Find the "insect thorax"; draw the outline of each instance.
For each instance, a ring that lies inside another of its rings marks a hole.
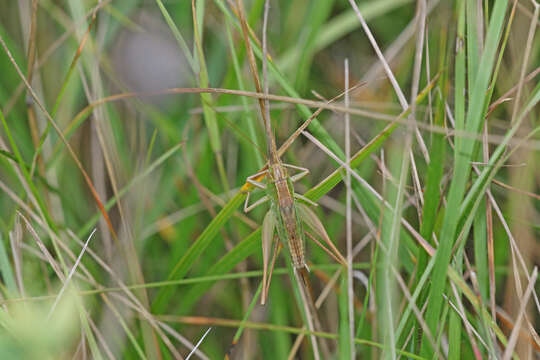
[[[270,166],[270,178],[271,176],[273,182],[286,179],[288,178],[288,175],[286,169],[283,165],[279,163],[276,163]]]

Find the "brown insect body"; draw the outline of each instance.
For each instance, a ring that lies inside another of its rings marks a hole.
[[[269,181],[273,186],[268,186],[267,190],[275,193],[269,195],[272,205],[275,209],[280,226],[277,227],[280,239],[286,239],[293,265],[295,269],[306,267],[304,249],[304,236],[301,223],[294,198],[294,191],[292,182],[285,168],[279,160],[270,164]],[[272,200],[277,198],[277,201]]]

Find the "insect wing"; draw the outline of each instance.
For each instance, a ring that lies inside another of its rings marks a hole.
[[[310,228],[327,244],[334,254],[343,264],[346,263],[345,259],[343,256],[335,246],[329,237],[322,223],[314,212],[307,206],[297,201],[297,208],[302,219],[306,224]]]
[[[276,218],[275,213],[271,208],[267,213],[264,219],[261,232],[262,244],[263,266],[263,289],[267,289],[268,275],[268,265],[270,257],[271,247],[276,224]],[[265,291],[263,291],[261,298],[261,304],[264,305],[266,300]]]

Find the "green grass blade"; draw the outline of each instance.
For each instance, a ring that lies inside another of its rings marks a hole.
[[[487,244],[487,234],[486,230],[487,226],[486,213],[486,205],[483,201],[479,206],[479,207],[474,219],[474,224],[473,228],[474,232],[474,257],[476,266],[477,278],[480,294],[484,302],[487,304],[489,297],[489,287],[488,264],[487,253],[488,255]]]
[[[460,211],[462,211],[463,217],[469,216],[472,207],[477,205],[481,198],[485,193],[487,187],[497,172],[503,164],[508,155],[505,156],[505,151],[510,141],[519,129],[519,127],[526,116],[540,101],[540,82],[533,91],[529,101],[518,117],[515,123],[502,140],[493,153],[488,163],[482,171],[479,177],[475,180],[463,202]],[[540,127],[536,127],[530,134],[533,135],[540,130]]]
[[[6,285],[8,291],[8,295],[17,296],[18,291],[15,280],[10,261],[9,260],[5,245],[1,233],[0,234],[0,271],[2,275],[3,280]]]
[[[424,196],[424,205],[422,209],[422,214],[420,228],[420,235],[426,240],[433,245],[432,238],[438,214],[438,208],[441,200],[440,187],[444,172],[446,149],[445,139],[443,134],[435,133],[431,135],[430,158],[430,162],[428,165]],[[445,100],[447,97],[447,78],[448,72],[443,70],[446,65],[446,58],[440,61],[440,70],[444,72],[441,81],[440,92],[436,92],[434,124],[438,126],[443,126],[445,119]],[[419,250],[417,258],[417,271],[415,285],[415,289],[424,285],[419,282],[426,269],[428,262],[428,255],[424,250]],[[420,308],[425,302],[427,294],[426,288],[422,292],[417,303]],[[415,323],[416,333],[416,339],[421,339],[423,330],[418,322]],[[440,48],[445,49],[445,45]]]
[[[311,63],[314,55],[313,48],[315,41],[319,38],[322,31],[324,31],[322,25],[331,14],[331,12],[334,6],[335,0],[328,0],[320,3],[311,3],[307,12],[304,16],[305,21],[302,27],[304,31],[299,35],[299,39],[305,39],[299,44],[295,44],[294,49],[299,52],[299,60],[295,67],[298,71],[296,73],[296,79],[295,88],[301,92],[306,88],[311,68]]]
[[[239,263],[260,249],[261,228],[259,228],[239,243],[206,272],[207,277],[226,273],[230,271]],[[212,285],[212,283],[207,283],[203,284],[198,284],[188,291],[185,297],[185,299],[180,305],[179,303],[178,314],[187,313],[198,300]]]
[[[340,283],[340,292],[338,296],[339,309],[339,336],[338,341],[339,357],[343,359],[351,359],[352,355],[350,350],[351,348],[349,333],[349,320],[348,307],[347,284],[347,276],[342,276]]]
[[[213,108],[213,101],[210,93],[200,93],[203,110],[205,123],[208,130],[211,146],[216,158],[216,160],[223,187],[227,193],[229,190],[229,185],[225,171],[222,153],[222,148],[219,129],[215,112]],[[194,27],[194,41],[197,54],[197,57],[200,67],[198,75],[199,79],[199,87],[204,88],[209,87],[209,81],[207,68],[202,43],[202,35],[199,31],[199,25],[201,28],[203,24],[199,24],[198,15],[194,6],[192,6]],[[202,3],[198,0],[197,3]]]
[[[181,34],[179,30],[174,21],[165,7],[162,0],[156,0],[156,4],[157,4],[167,24],[171,30],[179,46],[191,67],[193,73],[197,74],[199,71],[199,64],[192,54],[185,40]]]
[[[357,16],[352,9],[349,9],[334,17],[323,25],[317,35],[309,49],[310,53],[314,54],[324,49],[333,43],[360,27]],[[362,2],[359,6],[360,11],[363,15],[366,21],[370,20],[390,12],[413,1],[411,0],[377,0],[379,1]],[[300,53],[296,47],[292,47],[283,54],[277,61],[279,68],[286,70],[296,66],[300,57]]]
[[[262,282],[261,282],[255,293],[251,302],[249,305],[247,310],[239,326],[237,331],[234,336],[233,339],[232,345],[234,346],[239,340],[245,328],[245,325],[249,318],[259,298],[260,294],[262,290]]]
[[[237,193],[221,210],[195,241],[189,248],[184,255],[176,264],[168,276],[168,280],[177,279],[183,279],[191,267],[195,262],[212,242],[220,230],[238,208],[245,199],[246,195],[242,193]],[[173,289],[166,288],[160,290],[152,306],[153,311],[162,311],[165,307],[172,294]]]
[[[436,334],[443,303],[443,294],[446,287],[447,270],[450,260],[453,245],[455,241],[456,231],[459,219],[459,210],[465,191],[471,168],[470,162],[474,161],[473,152],[476,140],[470,139],[463,139],[455,143],[455,165],[451,182],[439,245],[436,255],[437,260],[433,272],[432,284],[429,295],[430,300],[426,312],[426,322],[432,332]],[[507,0],[496,0],[488,31],[485,48],[479,66],[479,71],[474,82],[475,86],[472,90],[470,108],[467,114],[465,128],[469,133],[477,134],[482,126],[485,95],[491,75],[507,6]],[[424,335],[421,352],[424,357],[432,353],[431,346]]]
[[[226,24],[227,36],[229,47],[231,54],[235,76],[240,90],[246,90],[242,77],[240,66],[234,44],[230,27],[230,20],[226,19]],[[250,136],[256,147],[260,147],[257,135],[254,124],[255,124],[255,118],[251,114],[248,108],[248,103],[246,97],[241,97],[242,105],[244,109],[244,116]],[[258,168],[261,168],[263,165],[263,160],[261,154],[255,151]]]
[[[0,109],[0,121],[1,121],[10,144],[12,148],[13,153],[17,159],[18,164],[21,171],[31,191],[37,202],[40,209],[48,224],[51,229],[56,232],[56,226],[49,214],[49,213],[41,196],[31,178],[29,171],[25,166],[25,162],[12,134],[5,118],[2,111]]]

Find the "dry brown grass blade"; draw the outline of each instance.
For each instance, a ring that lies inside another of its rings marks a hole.
[[[248,25],[245,16],[245,12],[242,0],[236,0],[236,3],[241,26],[244,39],[244,43],[246,48],[246,54],[248,58],[248,62],[254,82],[257,93],[263,93],[255,58],[249,37]],[[265,128],[265,132],[267,140],[268,152],[268,157],[270,158],[273,149],[276,149],[275,138],[272,136],[271,123],[266,107],[265,99],[259,98],[258,100],[260,108],[261,116],[263,120],[263,124]]]
[[[81,55],[84,48],[90,36],[91,29],[92,29],[96,22],[97,16],[97,7],[96,10],[93,12],[92,17],[85,33],[81,40],[73,59],[70,65],[70,72],[72,68],[73,69]]]
[[[248,57],[248,62],[254,82],[255,87],[258,93],[263,93],[255,58],[251,44],[249,40],[249,34],[247,20],[246,22],[244,8],[242,0],[236,0],[237,9],[244,38],[244,43],[246,47],[246,53]],[[265,103],[264,105],[263,99],[259,99],[259,103],[263,120],[266,115],[264,109]]]
[[[297,128],[293,134],[284,142],[278,151],[278,155],[282,156],[284,153],[302,132],[307,128],[314,118],[316,118],[324,109],[323,107],[319,107],[301,126]],[[367,82],[360,82],[352,87],[347,89],[341,93],[329,100],[325,101],[326,104],[329,105],[334,102],[340,98],[365,85]]]
[[[249,24],[250,23],[246,23],[249,34],[251,38],[259,48],[263,48],[261,42],[257,37],[255,33]],[[235,5],[232,0],[226,0],[229,5],[234,15],[239,19],[239,14],[238,9]],[[272,58],[270,54],[267,54],[267,56],[268,60],[272,61]]]
[[[488,108],[488,110],[486,114],[486,118],[488,118],[495,109],[501,104],[512,99],[509,97],[515,92],[518,90],[519,84],[517,84],[514,86],[492,103]],[[524,78],[524,82],[528,82],[535,78],[539,73],[540,75],[540,67],[538,67],[530,73]]]
[[[512,356],[515,345],[516,346],[521,327],[521,323],[525,314],[526,310],[526,306],[533,290],[535,286],[539,268],[535,267],[528,285],[525,291],[521,302],[517,319],[514,325],[515,325],[509,338],[508,343],[503,356],[503,360],[509,360]]]
[[[496,293],[495,270],[494,244],[493,231],[493,220],[491,202],[489,201],[489,197],[486,193],[485,197],[486,215],[487,249],[489,287],[489,300],[491,309],[492,319],[496,321],[496,312],[495,299]],[[485,162],[489,161],[489,146],[487,142],[488,130],[487,122],[484,126],[483,153],[483,161]]]
[[[497,308],[496,311],[497,320],[501,323],[502,327],[508,329],[510,332],[514,330],[515,326],[514,322],[506,312],[502,308]],[[540,352],[540,339],[538,339],[536,334],[532,333],[527,333],[524,329],[520,329],[520,337],[525,338],[533,347],[539,354]]]
[[[142,97],[148,97],[161,95],[184,94],[196,94],[204,92],[219,94],[225,94],[267,99],[271,101],[282,102],[304,105],[314,108],[321,108],[342,113],[367,117],[388,122],[394,122],[406,125],[410,123],[410,120],[399,118],[394,115],[389,115],[365,110],[357,108],[345,108],[344,106],[328,104],[324,102],[271,94],[265,95],[261,93],[220,88],[171,88],[152,92],[129,92],[112,95],[98,100],[88,105],[75,116],[64,132],[67,133],[71,131],[73,126],[77,124],[95,107],[111,102],[133,98]],[[478,140],[482,140],[482,135],[470,134],[464,131],[449,131],[449,129],[444,127],[421,123],[417,123],[418,128],[430,132],[443,134],[449,136],[459,136],[465,138],[470,138]],[[509,141],[510,145],[518,144],[522,147],[540,151],[540,141],[532,140],[522,141],[514,139]],[[503,136],[493,135],[489,135],[488,140],[489,144],[499,144],[503,140]],[[282,146],[278,151],[280,155],[286,150]],[[431,83],[435,83],[433,79]]]
[[[29,232],[35,241],[37,245],[47,261],[50,265],[58,278],[63,282],[65,281],[65,276],[57,262],[54,259],[43,242],[42,241],[35,230],[31,224],[21,212],[17,211],[17,215],[24,221]]]
[[[497,185],[506,189],[520,193],[533,198],[537,200],[540,200],[540,195],[524,190],[515,187],[493,178],[492,182]]]

